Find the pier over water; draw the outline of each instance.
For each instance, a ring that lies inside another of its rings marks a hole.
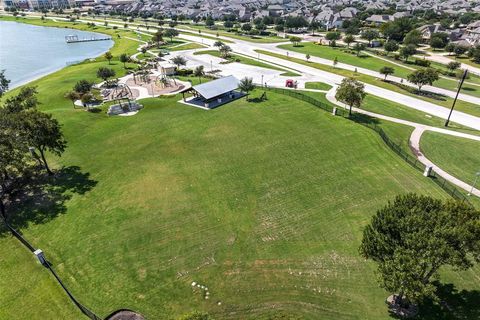
[[[77,36],[79,35],[66,35],[65,38],[66,43],[76,43],[83,42],[100,41],[104,41],[111,40],[111,37],[99,37],[81,38],[81,39]]]

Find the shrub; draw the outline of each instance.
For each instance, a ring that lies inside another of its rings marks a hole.
[[[425,67],[429,67],[431,64],[431,62],[427,60],[423,59],[420,59],[416,58],[414,64],[420,66]]]

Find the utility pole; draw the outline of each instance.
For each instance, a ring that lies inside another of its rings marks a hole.
[[[459,85],[456,95],[454,100],[450,111],[447,119],[445,123],[445,127],[448,127],[449,121],[454,109],[455,105],[456,102],[462,86],[467,75],[468,71],[468,69],[465,69]]]

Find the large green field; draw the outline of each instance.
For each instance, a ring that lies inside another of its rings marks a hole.
[[[241,99],[210,112],[178,103],[180,96],[143,100],[145,108],[133,117],[110,117],[73,108],[63,96],[79,79],[95,80],[95,70],[109,63],[101,60],[71,66],[34,82],[38,87],[41,110],[52,113],[62,124],[69,148],[61,158],[48,157],[52,164],[60,173],[45,186],[51,201],[29,198],[9,211],[18,216],[14,221],[26,237],[43,250],[66,284],[80,300],[102,317],[119,308],[134,308],[151,319],[171,319],[193,310],[204,310],[221,319],[388,319],[384,298],[388,295],[376,283],[373,264],[366,261],[357,254],[362,230],[376,210],[399,193],[416,192],[442,198],[448,197],[438,186],[413,169],[389,149],[375,132],[354,122],[331,115],[293,98],[269,92],[267,101],[251,102]],[[0,302],[0,319],[81,319],[80,315],[50,276],[21,245],[7,234],[0,237]],[[453,311],[445,315],[435,307],[423,309],[422,319],[447,319],[455,314],[462,320],[479,314],[473,298],[479,286],[480,268],[463,272],[442,269],[442,280],[460,292],[444,297]],[[191,287],[192,281],[206,285],[211,293],[209,300]],[[391,126],[391,132],[408,132],[409,128]],[[116,39],[116,46],[122,46],[122,39]],[[256,90],[251,97],[262,94]]]

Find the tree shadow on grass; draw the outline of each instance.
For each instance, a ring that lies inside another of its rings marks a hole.
[[[416,319],[429,320],[437,320],[450,319],[463,320],[480,319],[480,291],[476,290],[468,291],[464,290],[458,291],[453,284],[443,284],[437,283],[438,293],[441,303],[435,303],[430,300],[425,301],[420,307],[419,311],[420,311]]]
[[[379,124],[379,123],[378,119],[365,114],[353,112],[349,119],[357,123],[361,124],[372,125],[372,126],[375,125]]]
[[[78,166],[62,167],[53,176],[49,176],[41,172],[30,179],[21,190],[15,192],[11,197],[11,201],[6,205],[7,218],[10,225],[15,229],[21,229],[26,227],[30,224],[42,224],[50,221],[67,211],[66,202],[72,198],[74,194],[82,195],[91,190],[98,182],[89,178],[90,174],[82,172]],[[0,229],[0,234],[5,234],[6,229],[3,225]]]

